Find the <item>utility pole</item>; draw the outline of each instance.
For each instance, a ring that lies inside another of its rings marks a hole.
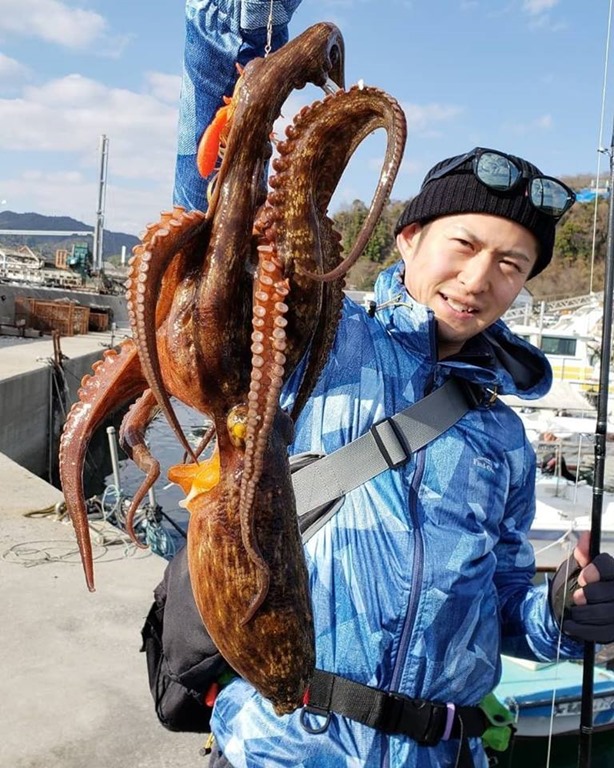
[[[95,271],[99,274],[102,270],[103,256],[102,243],[103,245],[104,214],[106,199],[106,191],[109,141],[108,137],[103,134],[100,141],[100,168],[98,198],[93,246],[93,262]]]

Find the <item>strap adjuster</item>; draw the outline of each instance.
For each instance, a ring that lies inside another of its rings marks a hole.
[[[412,452],[399,425],[395,422],[393,418],[385,418],[378,422],[374,423],[370,429],[371,434],[381,455],[390,469],[395,469],[404,464],[411,458]]]
[[[386,697],[383,711],[384,713],[382,731],[389,733],[404,733],[410,735],[420,746],[434,746],[438,744],[445,733],[448,715],[447,705],[416,699],[409,699],[403,696],[390,693]]]

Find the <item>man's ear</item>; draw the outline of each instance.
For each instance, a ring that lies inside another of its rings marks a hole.
[[[403,259],[407,264],[417,246],[420,239],[420,235],[422,231],[422,224],[415,222],[404,227],[398,234],[396,238],[396,242],[397,248]]]

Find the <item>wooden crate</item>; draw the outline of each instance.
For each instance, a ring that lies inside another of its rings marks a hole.
[[[99,332],[107,331],[109,328],[109,316],[108,312],[90,310],[89,319],[89,330]]]
[[[57,331],[63,336],[69,336],[88,333],[90,309],[70,302],[50,302],[33,299],[28,299],[28,326],[41,330],[46,333]]]

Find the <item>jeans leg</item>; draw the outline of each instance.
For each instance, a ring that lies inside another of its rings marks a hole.
[[[227,760],[219,749],[215,746],[211,755],[209,763],[207,768],[232,768],[231,763]]]
[[[178,142],[173,200],[176,205],[182,205],[189,209],[206,210],[206,188],[209,181],[201,178],[196,166],[196,155],[199,139],[221,105],[223,95],[230,96],[237,78],[236,63],[244,64],[254,57],[263,55],[267,36],[266,28],[269,10],[269,0],[186,0],[186,14],[184,66],[179,109]],[[274,0],[272,51],[284,44],[288,38],[287,23],[301,0]]]

